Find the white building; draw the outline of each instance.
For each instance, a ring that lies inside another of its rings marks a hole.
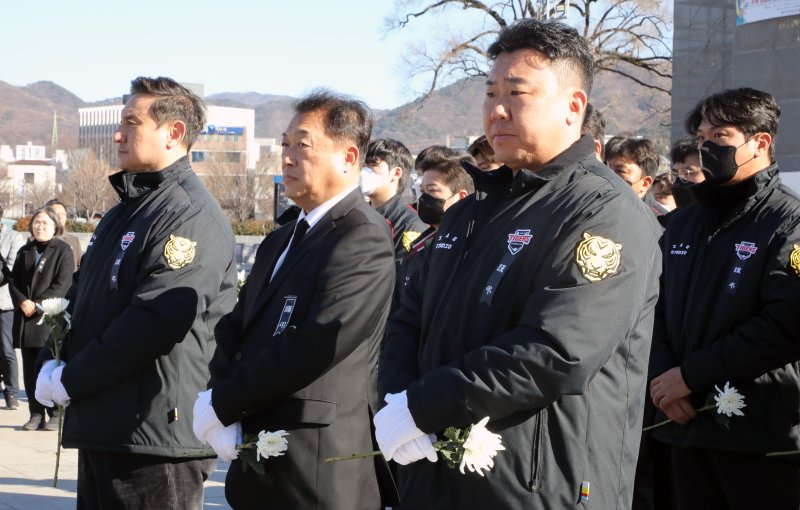
[[[16,161],[27,160],[36,160],[40,161],[45,160],[45,146],[34,146],[30,141],[25,145],[16,145]]]
[[[35,160],[19,160],[8,165],[8,173],[3,180],[5,186],[9,185],[12,198],[10,206],[6,208],[5,216],[11,218],[19,218],[31,213],[37,208],[42,206],[45,202],[56,194],[56,166],[49,161]]]
[[[109,105],[97,107],[79,108],[79,148],[92,148],[100,158],[107,160],[112,167],[118,167],[118,157],[113,138],[115,132],[121,121],[121,111],[125,105]]]
[[[240,142],[239,137],[243,137],[244,145],[243,149],[246,168],[253,169],[259,158],[259,149],[254,140],[255,109],[226,107],[207,105],[207,124],[193,149],[192,162],[206,161],[209,154],[215,149],[203,146],[203,142],[216,135],[223,135],[223,142]],[[113,168],[118,168],[118,157],[113,136],[121,120],[121,113],[124,105],[109,105],[105,106],[83,108],[79,108],[79,148],[93,148],[100,158],[107,160]]]
[[[0,162],[4,162],[9,163],[15,161],[14,152],[9,145],[0,145]]]

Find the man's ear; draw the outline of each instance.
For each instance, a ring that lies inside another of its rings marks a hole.
[[[390,169],[389,173],[390,179],[390,180],[399,181],[402,176],[403,170],[401,167],[397,166],[395,167]]]
[[[360,173],[361,168],[359,164],[359,160],[360,152],[358,148],[354,145],[350,145],[346,147],[344,154],[346,167],[345,169],[345,173],[349,172],[353,167],[357,173]]]
[[[171,149],[182,144],[186,135],[187,130],[186,126],[184,122],[179,120],[175,120],[170,123],[169,128],[167,142],[167,148]]]
[[[459,200],[463,200],[465,198],[469,195],[469,192],[466,190],[462,189],[458,191],[459,199]]]
[[[582,124],[584,120],[584,115],[588,99],[586,92],[578,88],[574,88],[571,93],[569,101],[569,112],[566,120],[568,125]]]
[[[757,157],[768,156],[769,152],[769,148],[772,143],[772,136],[768,133],[763,132],[753,136],[757,143],[756,150],[754,156]]]
[[[654,181],[654,178],[650,176],[645,176],[642,180],[642,189],[643,189],[645,193],[650,190]]]

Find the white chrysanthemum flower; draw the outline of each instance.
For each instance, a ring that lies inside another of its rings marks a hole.
[[[490,417],[486,417],[472,427],[464,444],[464,454],[460,466],[460,470],[463,475],[465,466],[471,471],[483,476],[482,470],[489,470],[494,466],[493,457],[501,450],[505,450],[505,448],[501,443],[501,436],[490,432],[485,427]]]
[[[68,299],[62,298],[51,298],[43,300],[41,303],[36,304],[36,306],[43,314],[41,319],[37,323],[37,325],[41,325],[45,316],[55,316],[64,313],[64,317],[68,324],[70,324],[71,315],[65,312],[70,302]]]
[[[237,278],[239,282],[244,282],[246,279],[246,274],[245,270],[239,270],[237,274]]]
[[[39,305],[38,303],[37,306],[44,314],[53,316],[61,313],[65,311],[68,306],[70,301],[64,298],[51,298],[43,300]]]
[[[744,396],[740,394],[736,388],[729,386],[729,382],[726,382],[722,390],[718,386],[714,386],[718,393],[718,394],[714,396],[716,403],[718,414],[725,414],[728,418],[733,415],[744,416],[744,413],[740,410],[745,407]]]
[[[284,430],[279,430],[275,432],[262,431],[258,435],[259,438],[256,444],[257,454],[257,460],[260,461],[261,457],[268,458],[272,456],[282,456],[288,448],[288,441],[284,436],[290,435]]]

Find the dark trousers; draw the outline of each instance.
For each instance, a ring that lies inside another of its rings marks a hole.
[[[12,331],[14,315],[14,310],[4,311],[0,310],[0,375],[5,386],[4,393],[7,396],[17,396],[19,386],[17,358],[13,344]]]
[[[79,450],[78,463],[77,510],[202,510],[204,498],[204,483],[215,468],[217,459],[182,459],[136,454],[103,452]]]
[[[37,365],[37,361],[41,348],[35,347],[21,347],[23,371],[23,378],[25,386],[29,410],[31,415],[38,414],[44,416],[46,410],[48,415],[52,416],[54,408],[46,408],[35,399],[35,393],[36,381],[42,365]]]
[[[783,459],[703,448],[686,448],[671,446],[672,458],[675,508],[681,510],[753,510],[758,509],[781,510],[797,510],[800,506],[800,465]]]

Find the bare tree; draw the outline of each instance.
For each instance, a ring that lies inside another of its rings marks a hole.
[[[422,99],[426,100],[437,88],[454,78],[486,76],[490,67],[487,49],[500,31],[515,21],[526,18],[542,19],[566,16],[565,22],[577,28],[593,50],[598,71],[618,74],[642,86],[671,96],[671,89],[663,82],[672,78],[672,51],[667,30],[671,23],[670,14],[664,2],[656,0],[504,0],[496,2],[486,2],[478,0],[396,0],[396,14],[384,20],[387,31],[403,29],[419,18],[429,19],[447,14],[450,25],[456,10],[462,11],[464,17],[471,15],[476,21],[476,25],[460,33],[449,33],[445,30],[436,30],[435,49],[424,43],[418,43],[409,49],[405,60],[411,75],[425,75],[429,77],[429,86]]]
[[[272,173],[270,169],[273,163],[270,158],[264,158],[257,164],[255,169],[246,169],[241,162],[232,162],[219,158],[212,158],[201,165],[196,165],[196,169],[208,189],[228,216],[232,221],[241,222],[255,218],[258,213],[268,213],[272,211]]]
[[[55,187],[54,183],[26,183],[24,186],[25,215],[29,214],[41,207],[43,207],[46,202],[54,197],[55,193]]]
[[[0,204],[6,211],[10,211],[14,204],[16,196],[14,192],[13,181],[12,177],[9,173],[8,167],[6,163],[0,161]]]
[[[68,206],[73,207],[79,216],[84,215],[88,218],[92,218],[95,214],[104,212],[118,201],[117,197],[108,181],[108,177],[112,170],[106,161],[99,158],[93,149],[85,148],[70,151],[68,155],[69,169],[66,174],[62,190],[62,199]]]

